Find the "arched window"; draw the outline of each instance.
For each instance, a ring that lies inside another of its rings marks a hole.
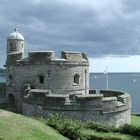
[[[39,77],[39,82],[40,84],[44,84],[44,77],[45,76],[41,75]]]
[[[79,84],[80,77],[79,74],[75,74],[74,77],[74,82],[75,84]]]

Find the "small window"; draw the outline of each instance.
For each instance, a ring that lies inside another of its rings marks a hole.
[[[51,74],[51,70],[48,70],[47,73],[48,78],[50,78]]]
[[[13,78],[12,74],[11,76],[10,74],[9,77],[10,84],[12,84]]]
[[[40,84],[44,84],[44,76],[40,75],[39,78],[39,82]]]
[[[75,84],[79,84],[80,77],[79,74],[75,74],[74,77],[74,82]]]

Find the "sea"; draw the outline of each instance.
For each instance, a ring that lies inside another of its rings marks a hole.
[[[135,113],[140,113],[140,73],[90,73],[90,89],[97,89],[97,92],[99,92],[99,90],[105,89],[121,91],[129,93],[131,95],[132,105],[132,112]]]
[[[140,113],[140,73],[90,73],[90,79],[89,77],[90,83],[90,89],[96,89],[98,93],[101,90],[107,89],[112,90],[117,90],[126,92],[130,94],[131,95],[132,103],[132,112],[135,113]],[[4,78],[6,77],[5,73],[0,73],[0,82],[5,82],[6,79]]]

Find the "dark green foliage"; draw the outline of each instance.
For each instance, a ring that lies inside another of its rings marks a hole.
[[[103,124],[92,121],[91,121],[84,123],[84,127],[88,129],[90,129],[100,132],[111,132],[115,133],[115,132],[119,133],[132,135],[135,136],[140,136],[140,127],[138,127],[131,125],[126,124],[118,128],[116,128],[113,126]]]
[[[81,140],[82,138],[82,134],[80,130],[81,128],[81,126],[79,125],[74,124],[74,122],[65,120],[61,129],[58,131],[62,132],[60,133],[67,137],[71,139],[72,140],[76,140],[80,138]]]
[[[126,124],[118,128],[116,128],[113,126],[108,125],[99,123],[94,121],[89,121],[85,122],[73,120],[72,119],[64,118],[57,114],[53,114],[55,115],[50,115],[47,120],[46,120],[42,118],[39,119],[45,123],[45,124],[50,126],[54,128],[58,131],[63,135],[67,137],[71,140],[123,140],[120,138],[116,138],[112,136],[111,137],[107,136],[106,137],[94,135],[83,134],[81,130],[85,130],[90,129],[99,132],[107,132],[115,133],[126,134],[134,136],[140,136],[140,127],[134,127],[136,126]]]
[[[86,140],[123,140],[121,138],[117,138],[109,137],[101,137],[97,136],[99,137],[92,135]]]
[[[129,134],[135,136],[140,136],[140,127],[136,127],[132,125],[130,125],[126,124],[122,126],[118,129],[120,133]]]
[[[83,135],[80,130],[81,130],[82,126],[80,122],[71,120],[72,119],[63,118],[59,115],[55,114],[56,115],[52,115],[47,119],[46,123],[48,123],[46,124],[56,129],[57,130],[63,135],[67,137],[72,140],[84,140],[85,138],[84,139]]]
[[[101,132],[114,132],[115,131],[115,127],[108,125],[103,124],[92,121],[88,121],[84,123],[84,127],[88,129],[90,129]]]
[[[57,114],[53,114],[55,115],[50,115],[47,120],[44,120],[46,124],[56,129],[57,130],[63,135],[67,137],[72,140],[122,140],[119,138],[105,137],[107,138],[91,135],[85,135],[80,132],[82,132],[81,129],[91,129],[101,132],[114,132],[115,130],[116,129],[112,126],[102,124],[94,122],[94,121],[83,122],[69,119],[65,118],[63,118],[59,115]]]

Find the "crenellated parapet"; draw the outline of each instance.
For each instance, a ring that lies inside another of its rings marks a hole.
[[[24,101],[23,108],[23,112],[26,116],[27,115],[39,116],[38,112],[33,112],[30,114],[29,115],[27,109],[26,111],[26,107],[29,109],[31,105],[33,109],[35,107],[40,107],[42,111],[40,112],[46,112],[51,111],[51,113],[58,113],[63,114],[63,116],[69,117],[75,119],[84,120],[92,120],[103,121],[108,122],[117,126],[121,125],[121,123],[123,123],[118,116],[121,115],[123,119],[121,120],[125,120],[124,123],[130,123],[130,118],[128,114],[132,113],[131,112],[131,103],[130,96],[126,93],[118,91],[100,91],[100,94],[93,94],[85,95],[79,94],[59,95],[54,95],[49,91],[40,91],[36,89],[37,90],[32,90],[25,96]],[[43,113],[42,115],[47,118],[48,112],[47,115]],[[76,111],[78,115],[79,114],[77,117],[76,113]]]
[[[75,108],[79,110],[102,110],[103,113],[109,112],[120,111],[128,109],[131,107],[131,103],[130,96],[126,93],[121,92],[117,91],[100,91],[100,94],[91,94],[87,95],[73,94],[65,95],[53,94],[52,95],[50,90],[31,89],[30,89],[24,98],[26,103],[27,102],[29,103],[41,105],[49,109],[57,109],[58,108],[63,110],[65,108],[74,110]],[[109,96],[105,96],[108,92],[110,94]],[[112,96],[111,94],[112,93]]]
[[[84,53],[77,52],[63,51],[61,53],[61,57],[59,58],[56,57],[54,52],[52,51],[43,51],[37,52],[33,51],[35,52],[29,52],[29,54],[27,58],[22,59],[17,62],[17,65],[39,65],[43,64],[58,65],[80,65],[78,66],[83,65],[88,66],[89,64],[89,62],[86,54]]]
[[[124,92],[118,91],[114,91],[102,90],[101,89],[100,94],[104,96],[103,101],[103,109],[104,113],[107,112],[119,111],[126,110],[130,108],[131,108],[131,100],[130,95]]]

